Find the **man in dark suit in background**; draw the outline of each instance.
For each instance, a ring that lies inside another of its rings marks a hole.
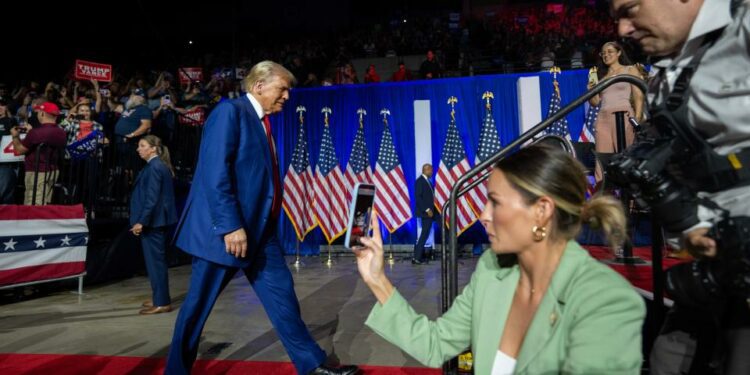
[[[415,185],[416,213],[421,221],[421,233],[417,242],[414,248],[414,255],[412,260],[412,264],[423,264],[427,262],[424,245],[432,229],[433,222],[437,219],[436,212],[434,205],[434,194],[432,182],[430,180],[433,174],[433,168],[431,164],[424,164],[422,168],[422,174],[417,179]]]
[[[253,67],[244,80],[246,95],[219,104],[212,112],[205,125],[194,179],[176,235],[176,246],[193,255],[192,272],[188,292],[177,319],[165,373],[182,374],[189,372],[197,355],[199,340],[207,318],[217,298],[238,270],[242,270],[255,291],[299,374],[354,374],[358,372],[357,366],[325,367],[326,354],[313,339],[301,318],[299,304],[294,289],[292,276],[287,266],[276,233],[282,198],[278,164],[268,116],[281,111],[296,78],[285,67],[270,61],[263,61]]]

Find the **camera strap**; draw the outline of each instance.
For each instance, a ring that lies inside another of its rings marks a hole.
[[[705,136],[696,129],[688,124],[688,99],[690,83],[705,54],[721,35],[725,28],[721,28],[711,32],[705,36],[701,45],[691,60],[682,70],[675,82],[674,87],[662,103],[654,106],[653,119],[662,118],[661,123],[667,126],[679,141],[675,150],[677,158],[681,160],[676,164],[690,176],[696,190],[714,192],[734,187],[750,184],[750,148],[726,155],[719,155],[707,141]]]

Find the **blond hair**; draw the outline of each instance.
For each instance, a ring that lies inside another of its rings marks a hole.
[[[252,67],[243,80],[243,84],[245,91],[249,93],[258,82],[267,82],[273,77],[277,76],[288,80],[292,86],[296,84],[296,79],[292,73],[283,66],[275,62],[269,60],[265,60],[258,63]]]
[[[602,230],[612,250],[622,246],[626,233],[626,220],[623,208],[620,202],[611,196],[598,195],[587,201],[584,196],[588,182],[583,165],[569,154],[561,149],[541,144],[537,144],[522,149],[497,163],[495,167],[503,172],[509,182],[524,198],[527,204],[532,204],[543,196],[549,196],[555,203],[555,210],[549,236],[551,240],[560,239],[569,240],[577,237],[583,223],[589,224],[591,228]]]

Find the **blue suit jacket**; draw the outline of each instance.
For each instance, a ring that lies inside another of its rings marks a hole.
[[[135,187],[132,194],[130,204],[130,226],[139,223],[146,227],[160,227],[174,224],[177,220],[177,215],[175,205],[174,191],[171,172],[167,166],[157,157],[150,160],[139,174],[136,180]]]
[[[271,157],[267,139],[260,119],[246,95],[236,99],[220,103],[212,112],[205,123],[197,166],[189,195],[175,235],[177,246],[192,255],[212,262],[235,267],[247,267],[252,257],[236,258],[225,251],[224,235],[241,228],[245,229],[248,239],[248,253],[252,254],[265,240],[263,236],[267,225],[276,225],[269,222],[274,191]]]
[[[416,213],[418,217],[428,217],[426,210],[431,208],[435,213],[434,202],[434,193],[431,184],[425,179],[423,175],[418,175],[416,182],[415,190],[416,204]]]

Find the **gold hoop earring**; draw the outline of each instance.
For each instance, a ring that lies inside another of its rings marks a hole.
[[[545,227],[533,226],[532,228],[532,232],[534,241],[539,242],[545,239],[547,234],[546,229]]]

